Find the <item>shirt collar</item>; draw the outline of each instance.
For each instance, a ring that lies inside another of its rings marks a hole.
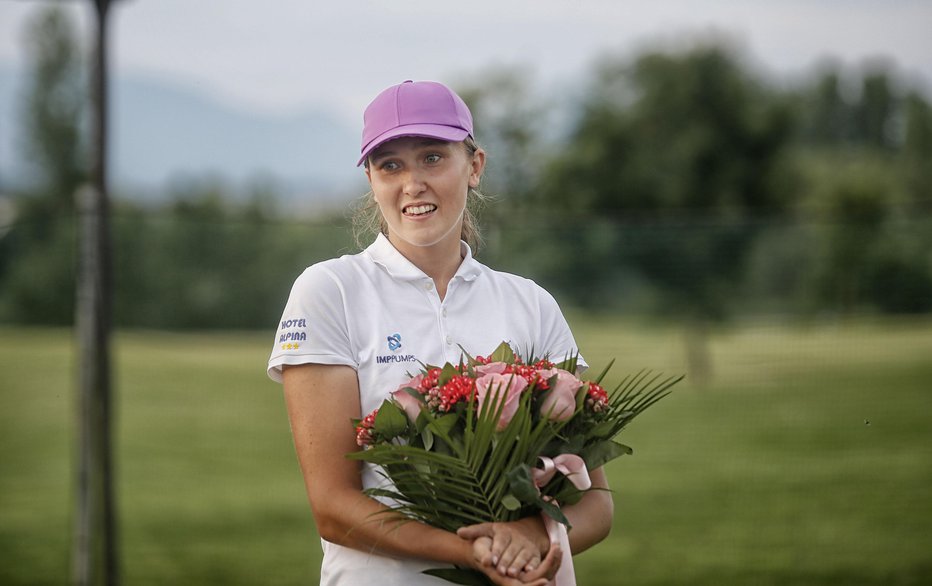
[[[379,233],[376,239],[365,251],[372,261],[381,266],[395,279],[411,281],[424,279],[429,277],[405,257],[395,248],[384,234]],[[474,259],[470,248],[466,242],[461,241],[461,252],[463,259],[453,278],[461,278],[467,281],[472,281],[481,274],[481,264]]]

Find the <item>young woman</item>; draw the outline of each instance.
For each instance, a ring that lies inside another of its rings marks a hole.
[[[343,457],[358,448],[350,421],[371,412],[421,363],[458,362],[463,349],[472,355],[488,353],[504,340],[519,348],[534,348],[540,355],[564,356],[576,351],[576,343],[553,297],[530,280],[492,270],[475,260],[467,243],[477,232],[467,205],[482,177],[487,155],[473,140],[472,117],[465,103],[447,87],[435,82],[406,82],[383,90],[365,110],[360,165],[364,165],[380,230],[374,242],[362,252],[312,265],[296,280],[283,314],[268,368],[269,376],[282,383],[298,458],[324,553],[320,584],[331,586],[369,584],[438,586],[447,582],[422,574],[421,570],[452,564],[480,569],[497,584],[546,584],[559,568],[563,551],[551,545],[540,517],[509,523],[489,523],[463,528],[456,534],[415,522],[398,523],[379,513],[386,506],[361,492],[384,481],[374,469]],[[575,554],[602,540],[611,529],[612,503],[609,491],[595,490],[564,511],[572,525],[568,541]],[[594,488],[608,488],[601,469],[591,471]]]

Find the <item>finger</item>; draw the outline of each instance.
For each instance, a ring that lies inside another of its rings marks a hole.
[[[504,549],[499,557],[497,564],[499,572],[504,575],[515,576],[523,569],[523,563],[516,567],[516,560],[523,550],[522,543],[518,540],[512,540],[508,547]]]
[[[505,552],[511,543],[512,539],[511,533],[506,531],[500,531],[495,533],[492,539],[492,562],[494,565],[501,566],[502,557]],[[513,553],[509,558],[509,564],[513,557]],[[500,573],[505,573],[505,570]]]
[[[487,537],[479,537],[473,541],[473,556],[475,561],[483,567],[487,566],[490,567],[494,565],[492,561],[492,554],[491,550],[492,542],[491,538]]]
[[[511,576],[518,576],[523,572],[527,570],[536,568],[540,562],[540,555],[536,550],[524,548],[516,555],[507,572]]]
[[[461,527],[456,532],[458,536],[464,539],[474,539],[480,537],[494,537],[493,523],[481,523],[477,524]]]
[[[540,579],[524,580],[501,575],[494,568],[488,568],[484,570],[485,575],[490,579],[493,584],[501,586],[548,586],[548,580],[544,579]]]
[[[526,581],[544,578],[545,582],[550,580],[555,576],[561,565],[563,554],[559,544],[553,544],[545,557],[537,568],[521,574],[521,579]]]

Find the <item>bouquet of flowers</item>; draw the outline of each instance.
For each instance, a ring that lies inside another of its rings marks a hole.
[[[525,360],[504,342],[488,356],[465,356],[458,365],[428,366],[396,389],[377,410],[354,422],[358,444],[366,449],[347,456],[377,465],[389,482],[385,487],[367,489],[367,495],[390,498],[392,510],[425,523],[451,531],[475,523],[515,520],[541,512],[546,522],[565,531],[569,524],[559,506],[576,503],[590,487],[587,470],[594,469],[619,456],[633,453],[631,448],[615,441],[615,437],[637,415],[662,398],[681,377],[664,377],[643,372],[626,378],[609,393],[600,384],[611,364],[594,380],[584,381],[575,376],[578,355],[557,363],[532,357]],[[440,569],[427,572],[460,584],[482,584],[485,577],[459,569]]]

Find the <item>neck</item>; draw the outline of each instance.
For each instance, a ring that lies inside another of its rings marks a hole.
[[[458,269],[463,259],[459,238],[439,242],[434,245],[424,247],[414,246],[394,238],[389,234],[389,240],[401,254],[433,280],[437,291],[442,300],[445,295],[448,284]]]

